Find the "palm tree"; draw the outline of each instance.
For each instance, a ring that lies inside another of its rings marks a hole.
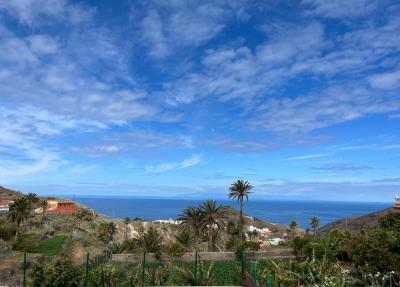
[[[292,235],[292,236],[296,234],[296,229],[298,225],[296,221],[294,220],[292,220],[289,226],[290,227],[290,231]]]
[[[29,218],[32,209],[32,205],[26,197],[22,197],[17,199],[9,206],[8,218],[12,221],[16,223],[16,237],[18,236],[20,229],[20,225]]]
[[[43,199],[45,200],[41,200],[39,203],[39,206],[42,210],[42,216],[40,224],[42,226],[44,220],[45,214],[45,213],[48,209],[48,204],[47,200]]]
[[[108,243],[113,240],[113,237],[117,229],[117,226],[112,222],[101,222],[99,228],[99,235],[98,233],[100,240],[101,240],[105,243]]]
[[[134,236],[134,241],[139,248],[144,252],[153,253],[158,253],[161,251],[162,247],[162,241],[163,239],[161,234],[158,230],[151,226],[147,232],[142,231],[135,238]]]
[[[81,225],[85,216],[86,216],[85,212],[81,209],[79,209],[74,215],[74,223],[78,231],[81,230]]]
[[[181,214],[178,215],[177,220],[182,222],[180,224],[180,229],[187,232],[192,235],[195,239],[196,250],[197,249],[200,236],[201,224],[201,218],[200,209],[195,207],[189,206],[182,211]]]
[[[130,221],[130,218],[129,217],[125,217],[123,221],[123,222],[125,225],[125,234],[124,232],[125,241],[128,237],[128,229]]]
[[[314,237],[315,236],[318,228],[319,226],[319,220],[318,218],[314,216],[314,217],[311,218],[310,225],[313,232]]]
[[[213,251],[213,233],[214,227],[221,228],[225,227],[225,219],[226,219],[225,215],[226,211],[224,210],[222,205],[217,206],[216,202],[213,200],[204,201],[200,207],[201,223],[201,227],[203,231],[207,230],[208,244],[208,251]]]
[[[174,236],[177,243],[178,243],[187,250],[189,250],[195,243],[197,247],[197,242],[195,242],[195,240],[192,234],[187,231],[183,230],[176,235]]]
[[[248,197],[251,192],[249,191],[254,187],[247,181],[245,181],[240,179],[234,182],[229,189],[229,192],[228,197],[231,198],[237,198],[240,207],[239,222],[239,240],[241,241],[243,238],[243,200],[245,197],[248,202]]]
[[[39,202],[40,204],[40,198],[34,193],[28,193],[28,194],[24,196],[32,205],[32,206],[36,206]]]

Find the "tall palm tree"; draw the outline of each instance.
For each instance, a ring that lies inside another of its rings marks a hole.
[[[32,206],[28,199],[24,197],[23,197],[16,199],[9,207],[8,218],[12,221],[16,223],[16,237],[18,236],[20,229],[20,225],[29,218],[32,208]]]
[[[239,240],[241,241],[243,238],[243,201],[245,197],[248,202],[248,197],[251,192],[250,191],[253,187],[248,181],[240,180],[235,181],[231,186],[230,185],[228,197],[231,198],[235,198],[238,200],[240,208],[239,221]]]
[[[214,227],[221,228],[225,226],[226,215],[226,211],[224,210],[222,205],[217,206],[216,202],[213,200],[204,201],[200,207],[201,223],[201,227],[203,231],[207,230],[208,244],[208,251],[213,251],[214,247],[213,240],[213,233]]]
[[[310,225],[313,232],[314,237],[315,236],[318,228],[319,226],[319,220],[318,218],[314,216],[314,217],[311,218]]]
[[[124,232],[125,241],[128,237],[128,227],[130,222],[130,218],[129,217],[125,217],[123,221],[123,222],[125,225],[125,234]]]
[[[181,214],[178,215],[177,220],[182,222],[180,224],[180,229],[187,232],[192,235],[195,239],[195,243],[196,249],[197,249],[200,236],[201,226],[201,218],[200,209],[196,207],[190,206],[182,210]]]
[[[44,220],[45,214],[48,209],[48,204],[47,200],[44,199],[39,202],[39,206],[42,210],[42,215],[40,225],[42,226]]]

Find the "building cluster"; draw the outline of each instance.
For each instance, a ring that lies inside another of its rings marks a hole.
[[[13,203],[14,201],[12,200],[0,198],[0,213],[7,213],[9,210],[9,205]]]
[[[53,199],[55,200],[47,200],[48,204],[48,209],[44,211],[48,212],[59,213],[72,214],[76,213],[77,209],[77,208],[76,204],[72,201],[68,200],[59,200]],[[0,199],[0,213],[7,213],[9,210],[10,206],[14,201],[9,199],[1,198]],[[42,213],[44,209],[40,208],[36,208],[38,209],[35,209],[35,213]]]

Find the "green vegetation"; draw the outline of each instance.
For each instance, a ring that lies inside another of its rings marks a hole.
[[[268,223],[262,223],[244,232],[245,223],[249,225],[250,219],[243,220],[243,200],[248,197],[252,186],[246,181],[239,180],[231,185],[228,197],[238,199],[241,209],[238,214],[212,200],[205,201],[197,207],[190,206],[184,209],[178,217],[181,222],[178,226],[171,224],[146,222],[128,219],[120,220],[111,220],[97,215],[85,208],[80,208],[74,215],[45,213],[45,208],[38,214],[33,213],[34,207],[45,207],[44,200],[33,194],[18,197],[7,215],[0,215],[0,236],[3,240],[1,254],[12,254],[11,250],[38,253],[48,256],[45,261],[35,254],[29,255],[29,286],[82,286],[85,279],[85,261],[87,252],[91,254],[87,280],[88,286],[102,286],[165,285],[240,285],[242,280],[242,270],[247,271],[258,286],[267,286],[271,283],[275,286],[376,286],[400,286],[400,214],[389,214],[382,218],[376,227],[363,228],[352,232],[333,230],[326,236],[319,228],[319,220],[316,216],[310,219],[310,232],[301,231],[294,220],[282,230],[287,231],[286,248],[291,246],[294,258],[285,260],[259,260],[255,262],[246,261],[244,254],[249,255],[255,251],[281,247],[266,246],[264,231],[259,231]],[[236,260],[210,262],[201,260],[189,262],[179,261],[185,251],[226,250],[237,252]],[[172,261],[147,263],[144,269],[141,263],[127,263],[113,262],[108,259],[111,253],[154,253],[159,260],[162,254],[171,255]],[[272,234],[274,226],[269,225]],[[20,270],[19,265],[13,270]]]
[[[30,251],[34,253],[39,253],[47,256],[51,256],[58,255],[61,251],[64,243],[68,236],[64,235],[60,234],[61,235],[56,235],[50,238],[46,239],[42,241],[31,249]]]

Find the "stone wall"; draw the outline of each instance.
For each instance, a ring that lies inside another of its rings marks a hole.
[[[271,259],[280,259],[293,258],[293,256],[290,249],[276,249],[278,250],[260,251],[246,252],[246,260]],[[150,253],[146,254],[146,262],[153,262],[160,261],[158,262],[178,260],[179,261],[195,261],[195,252],[189,252],[179,256],[161,255],[158,259],[154,254]],[[236,254],[233,252],[199,252],[198,255],[201,260],[212,261],[220,261],[237,260]],[[137,263],[142,262],[143,258],[143,253],[137,253],[133,254],[113,254],[111,259],[115,261],[126,262],[132,262]]]

